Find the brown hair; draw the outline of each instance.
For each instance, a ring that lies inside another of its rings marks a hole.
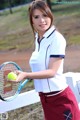
[[[29,16],[30,22],[33,32],[35,32],[33,25],[32,19],[33,13],[35,9],[38,9],[42,12],[46,13],[47,15],[51,20],[51,26],[53,22],[53,15],[49,7],[45,1],[41,0],[36,0],[38,1],[34,1],[30,4],[29,9]]]

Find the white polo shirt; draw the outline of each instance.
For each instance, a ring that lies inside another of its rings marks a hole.
[[[63,36],[56,30],[54,26],[52,26],[43,36],[42,40],[41,40],[39,44],[38,38],[38,34],[36,34],[35,46],[35,50],[32,54],[32,55],[30,59],[30,64],[32,72],[35,72],[44,70],[48,69],[48,66],[50,57],[59,57],[63,58],[62,62],[55,76],[51,78],[39,79],[34,79],[34,85],[37,92],[44,92],[44,93],[48,92],[61,90],[66,88],[67,86],[66,81],[63,75],[63,65],[64,61],[65,53],[66,42]]]

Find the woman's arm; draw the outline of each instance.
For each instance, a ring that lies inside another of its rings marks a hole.
[[[48,69],[46,70],[41,71],[37,72],[27,72],[17,71],[18,76],[16,81],[20,81],[24,79],[25,78],[36,79],[40,79],[49,78],[55,76],[56,73],[60,66],[62,59],[63,58],[50,58]]]

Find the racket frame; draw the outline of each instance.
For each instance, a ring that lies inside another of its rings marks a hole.
[[[23,88],[27,83],[29,80],[30,79],[27,79],[22,82],[23,81],[21,81],[18,86],[18,88],[16,92],[13,96],[8,98],[3,98],[0,94],[0,98],[2,101],[9,102],[15,99],[20,93]],[[18,70],[22,71],[22,70],[19,66],[19,65],[12,61],[7,61],[9,62],[4,62],[4,63],[0,65],[0,70],[5,66],[8,64],[12,64],[15,65]]]

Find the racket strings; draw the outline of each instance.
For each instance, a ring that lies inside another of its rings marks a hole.
[[[18,87],[18,85],[19,83],[12,82],[8,80],[7,76],[9,72],[13,72],[18,69],[17,68],[15,65],[11,64],[6,64],[5,67],[4,65],[0,71],[0,95],[5,98],[8,97],[13,96],[15,94]]]

